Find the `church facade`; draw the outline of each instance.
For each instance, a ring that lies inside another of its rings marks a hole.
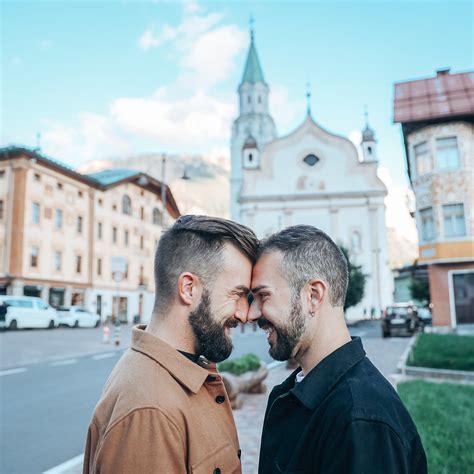
[[[240,105],[240,114],[233,123],[231,145],[231,218],[251,227],[260,238],[292,225],[307,224],[320,228],[331,236],[336,242],[349,250],[351,260],[361,266],[367,277],[363,302],[347,311],[348,319],[379,314],[393,299],[393,279],[389,265],[389,256],[386,232],[384,199],[387,193],[386,187],[377,176],[378,161],[375,134],[368,124],[363,131],[361,144],[363,159],[359,160],[357,150],[351,141],[344,137],[328,132],[312,118],[308,105],[307,117],[298,128],[286,136],[277,137],[275,124],[269,112],[269,87],[265,81],[252,34],[251,41],[242,79],[238,89]]]

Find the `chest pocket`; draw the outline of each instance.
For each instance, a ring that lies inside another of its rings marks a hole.
[[[241,464],[234,446],[228,444],[224,444],[212,450],[207,454],[206,458],[199,461],[191,466],[191,474],[241,474]]]

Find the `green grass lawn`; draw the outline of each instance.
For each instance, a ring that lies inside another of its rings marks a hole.
[[[423,443],[428,459],[428,473],[433,474],[472,474],[474,470],[474,386],[450,384],[446,383],[441,384],[418,380],[400,383],[397,388],[400,396],[414,420]]]
[[[411,366],[435,368],[457,370],[474,371],[474,336],[445,335],[435,334],[421,334],[407,362]]]

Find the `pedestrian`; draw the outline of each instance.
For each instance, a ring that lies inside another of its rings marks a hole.
[[[249,311],[248,320],[258,320],[259,326],[267,331],[270,355],[277,360],[295,358],[299,366],[283,383],[275,387],[270,394],[265,415],[260,452],[259,473],[293,472],[306,473],[422,474],[427,472],[426,456],[415,425],[395,390],[366,356],[360,338],[351,338],[345,322],[343,309],[348,283],[348,266],[343,253],[325,233],[311,226],[300,225],[286,229],[262,241],[252,277],[252,291],[254,298]]]
[[[239,444],[230,404],[221,378],[215,365],[229,356],[233,347],[229,330],[247,319],[250,278],[258,243],[254,233],[246,227],[227,220],[201,216],[182,216],[161,238],[156,252],[154,267],[156,286],[155,304],[149,325],[133,328],[131,346],[115,367],[106,384],[89,426],[83,468],[84,473],[220,473],[241,473]]]

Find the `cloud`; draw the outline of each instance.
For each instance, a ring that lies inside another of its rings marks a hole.
[[[147,50],[151,48],[161,46],[162,44],[175,38],[177,34],[176,30],[165,24],[160,34],[155,34],[152,29],[147,29],[142,35],[139,40],[139,45],[143,50]]]
[[[159,29],[147,28],[140,37],[138,41],[139,46],[145,51],[162,46],[166,44],[175,51],[181,71],[177,80],[180,85],[185,87],[191,83],[195,87],[208,88],[229,77],[235,70],[235,60],[237,56],[247,45],[247,33],[232,24],[222,24],[224,18],[222,14],[216,12],[204,13],[202,8],[195,2],[183,2],[183,16],[181,22],[174,26],[166,24]]]
[[[53,44],[53,42],[47,39],[44,39],[40,41],[39,44],[40,49],[45,50],[50,48]]]
[[[230,132],[231,122],[236,113],[235,107],[226,101],[220,100],[201,91],[196,92],[192,97],[173,98],[167,88],[160,88],[150,98],[121,98],[114,101],[110,109],[110,117],[118,128],[130,134],[153,140],[161,147],[177,148],[190,147],[209,144],[221,140],[227,140]]]
[[[235,70],[235,60],[238,54],[243,50],[247,43],[247,36],[244,32],[233,25],[227,25],[212,30],[202,34],[197,37],[186,55],[184,55],[182,63],[186,70],[181,80],[190,80],[192,78],[199,87],[209,87],[228,78]]]
[[[112,156],[131,152],[131,147],[129,143],[114,127],[110,120],[106,117],[96,114],[84,113],[79,116],[79,123],[77,127],[69,127],[57,122],[51,123],[49,128],[42,136],[42,147],[46,153],[75,166],[86,160],[90,160],[99,157]]]
[[[158,148],[176,152],[211,152],[214,160],[227,160],[228,154],[214,152],[228,146],[231,124],[237,113],[235,93],[217,94],[214,86],[234,77],[233,86],[237,80],[237,58],[248,42],[246,33],[233,24],[226,22],[223,15],[218,12],[206,12],[196,1],[187,1],[182,4],[183,12],[181,20],[177,25],[164,24],[159,29],[147,28],[138,40],[139,46],[146,51],[166,45],[177,59],[177,72],[173,83],[159,88],[152,94],[139,97],[117,97],[102,115],[81,113],[77,126],[69,127],[54,122],[44,136],[44,149],[53,156],[75,162],[111,156],[132,151],[134,142],[151,143]]]
[[[396,233],[403,236],[406,240],[413,242],[417,242],[418,238],[415,221],[410,215],[410,211],[414,201],[413,193],[410,188],[401,186],[394,186],[393,180],[390,172],[388,168],[380,166],[377,170],[377,175],[384,183],[388,189],[388,193],[385,199],[386,211],[385,217],[387,226],[395,229]]]

